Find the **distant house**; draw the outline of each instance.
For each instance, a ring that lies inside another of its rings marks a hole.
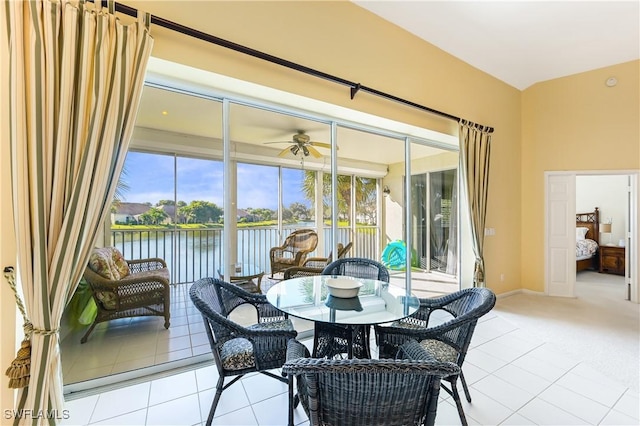
[[[237,209],[237,220],[239,220],[243,218],[245,218],[249,216],[249,214],[246,210],[242,209]]]
[[[174,217],[177,223],[186,223],[186,218],[178,212],[176,217],[176,205],[165,205],[167,204],[157,207],[164,211],[167,217],[164,221],[165,224],[170,224],[174,223]]]
[[[116,205],[115,212],[111,214],[112,223],[116,224],[120,223],[123,224],[134,223],[138,223],[139,217],[142,214],[146,212],[151,208],[148,204],[138,203],[133,203],[121,202]]]

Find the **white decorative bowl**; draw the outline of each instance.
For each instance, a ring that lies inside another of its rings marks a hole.
[[[360,289],[363,285],[360,281],[352,278],[342,277],[344,278],[331,278],[326,280],[326,284],[330,295],[334,297],[341,298],[352,298],[357,296]]]

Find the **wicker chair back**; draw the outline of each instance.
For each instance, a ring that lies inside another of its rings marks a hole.
[[[339,259],[326,266],[322,272],[322,275],[330,275],[349,276],[359,278],[375,279],[382,281],[389,282],[389,273],[387,268],[381,263],[371,259],[351,257]]]
[[[282,372],[296,378],[299,399],[309,419],[311,425],[339,425],[343,426],[356,425],[434,425],[441,378],[458,373],[459,367],[452,363],[443,363],[435,361],[418,361],[406,359],[385,360],[375,359],[353,359],[343,360],[310,358],[306,347],[293,339],[289,344],[286,362]],[[292,388],[290,388],[290,419],[289,424],[293,424],[293,412],[294,400]],[[401,350],[398,358],[404,358],[404,354]]]

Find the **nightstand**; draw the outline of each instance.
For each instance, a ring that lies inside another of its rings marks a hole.
[[[599,273],[606,273],[624,275],[625,271],[625,247],[602,245],[599,247],[600,255],[600,262]]]

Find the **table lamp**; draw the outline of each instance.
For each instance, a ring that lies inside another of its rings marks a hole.
[[[611,236],[612,224],[610,223],[604,223],[600,224],[600,232],[603,234],[609,234],[609,237],[607,245],[612,245],[611,240]]]

